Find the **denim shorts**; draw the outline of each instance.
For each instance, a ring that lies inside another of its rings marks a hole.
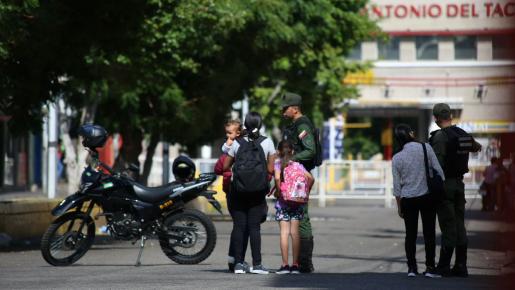
[[[277,202],[275,207],[276,211],[275,218],[276,221],[285,221],[298,220],[302,220],[304,216],[304,205],[295,206],[291,206],[284,203],[281,203]]]

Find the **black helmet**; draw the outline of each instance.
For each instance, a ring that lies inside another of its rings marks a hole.
[[[181,155],[174,160],[172,167],[172,171],[176,180],[181,181],[187,181],[193,179],[196,169],[196,167],[193,161],[189,158]]]
[[[92,148],[103,147],[107,139],[108,135],[107,131],[102,127],[98,125],[90,124],[85,124],[80,127],[79,131],[79,135],[83,137],[82,143],[85,147]]]

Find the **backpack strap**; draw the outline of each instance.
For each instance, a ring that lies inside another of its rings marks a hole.
[[[242,137],[237,137],[239,138],[234,139],[238,142],[239,146],[237,151],[234,157],[236,159],[237,159],[238,153],[241,152],[242,149],[248,147],[250,142],[249,142]]]
[[[429,164],[428,159],[427,152],[426,148],[425,143],[421,143],[421,144],[423,148],[424,158],[426,177],[426,181],[428,182],[430,177]]]
[[[267,161],[267,156],[265,154],[264,149],[261,145],[262,142],[267,139],[267,137],[260,135],[258,138],[253,141],[256,146],[260,149],[262,160],[265,164],[266,167]]]
[[[261,144],[267,137],[260,135],[258,138],[253,140],[253,142],[255,142],[257,144]]]

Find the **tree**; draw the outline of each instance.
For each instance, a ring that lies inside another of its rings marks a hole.
[[[367,1],[343,1],[221,0],[180,1],[168,0],[132,0],[121,3],[110,1],[14,1],[0,5],[0,24],[13,29],[0,32],[0,91],[3,101],[0,109],[13,115],[10,125],[13,130],[37,128],[42,116],[41,105],[60,97],[84,114],[95,111],[95,121],[106,126],[112,132],[119,131],[124,137],[123,159],[127,162],[136,162],[141,150],[141,140],[146,137],[150,145],[147,157],[149,161],[158,139],[185,144],[190,150],[221,135],[221,126],[233,102],[248,93],[253,108],[264,115],[268,126],[279,125],[278,97],[285,89],[297,92],[304,96],[305,111],[318,122],[331,115],[343,99],[354,96],[355,89],[342,86],[341,80],[348,71],[358,70],[360,66],[346,62],[344,57],[356,44],[378,32],[377,26],[361,12]]]
[[[0,78],[1,110],[13,116],[9,123],[12,133],[22,132],[28,129],[39,130],[42,117],[41,105],[62,95],[80,97],[96,95],[92,90],[104,78],[98,77],[104,73],[97,70],[92,60],[97,54],[109,56],[126,47],[133,41],[133,32],[139,27],[146,5],[144,1],[133,0],[125,1],[126,9],[119,9],[119,4],[109,1],[94,0],[90,1],[31,1],[8,1],[0,3],[0,23],[3,28],[0,34]],[[64,84],[60,80],[63,76],[73,80],[80,80],[87,87],[80,87]]]
[[[353,47],[365,40],[374,37],[380,33],[376,25],[368,19],[362,12],[367,1],[268,1],[275,5],[275,9],[264,9],[254,12],[261,17],[262,24],[270,27],[257,37],[256,45],[267,45],[271,42],[275,44],[277,57],[268,65],[269,69],[267,74],[263,75],[252,91],[252,102],[269,121],[269,126],[278,126],[281,120],[278,105],[278,91],[286,90],[296,92],[303,96],[303,110],[319,125],[328,117],[334,115],[335,110],[339,109],[344,99],[357,97],[356,88],[343,86],[341,81],[347,73],[363,69],[368,66],[346,61],[345,57]]]

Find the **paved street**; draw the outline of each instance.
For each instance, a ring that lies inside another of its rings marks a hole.
[[[506,233],[508,225],[494,221],[492,213],[483,213],[477,210],[480,200],[467,203],[472,209],[467,212],[470,239],[469,266],[470,277],[466,279],[460,278],[428,279],[423,277],[407,278],[403,245],[403,224],[394,209],[385,209],[380,202],[340,201],[338,205],[325,208],[312,208],[313,224],[316,233],[315,256],[316,275],[237,275],[226,273],[226,254],[231,222],[216,222],[218,241],[215,251],[203,264],[190,266],[175,264],[166,258],[155,241],[149,241],[143,255],[142,266],[138,268],[133,266],[138,253],[137,246],[122,242],[99,242],[74,266],[58,268],[45,263],[38,250],[0,252],[0,289],[156,289],[171,288],[182,289],[219,288],[242,288],[249,289],[266,287],[279,288],[330,288],[365,289],[493,289],[499,275],[508,271],[502,267],[506,262],[506,238],[510,233]],[[268,221],[262,227],[264,265],[274,269],[280,265],[280,253],[278,243],[278,228],[276,222]],[[421,238],[418,245],[419,270],[424,271],[423,247]]]

